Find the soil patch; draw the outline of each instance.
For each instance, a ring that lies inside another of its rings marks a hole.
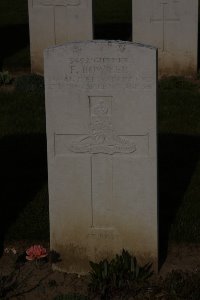
[[[17,279],[19,284],[14,290],[10,291],[8,299],[28,300],[37,299],[46,299],[50,300],[61,294],[75,293],[85,295],[87,295],[87,288],[89,280],[88,276],[80,276],[76,274],[67,274],[52,270],[50,263],[37,264],[32,261],[31,262],[27,262],[22,266],[20,268],[17,275]],[[168,250],[168,254],[165,262],[161,268],[158,276],[154,277],[154,281],[161,277],[165,278],[167,274],[173,270],[179,270],[193,272],[200,271],[200,245],[195,244],[189,245],[183,245],[171,244]],[[20,241],[18,242],[9,243],[5,245],[5,249],[10,249],[9,253],[4,253],[0,260],[0,275],[5,276],[11,274],[14,270],[17,256],[30,246],[29,242]],[[42,243],[43,246],[49,249],[49,243]],[[16,254],[13,253],[11,249],[16,250]],[[131,299],[141,299],[139,298],[128,298]],[[116,297],[112,299],[117,299]]]

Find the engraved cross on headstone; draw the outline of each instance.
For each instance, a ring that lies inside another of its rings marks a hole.
[[[162,51],[164,52],[166,49],[166,25],[169,23],[175,22],[179,22],[180,20],[179,16],[178,11],[179,0],[164,0],[159,3],[161,6],[161,16],[157,17],[157,11],[159,11],[157,4],[155,9],[155,7],[153,8],[154,10],[153,15],[150,19],[150,22],[153,23],[161,23],[162,25]]]
[[[91,185],[91,198],[92,220],[91,227],[100,228],[112,228],[112,213],[113,191],[113,157],[117,154],[129,155],[136,151],[136,146],[130,138],[134,136],[127,135],[123,136],[117,134],[113,128],[112,115],[112,97],[108,96],[94,96],[89,97],[90,131],[89,135],[85,135],[73,134],[73,136],[67,150],[68,154],[72,153],[83,154],[90,154]],[[64,135],[66,139],[68,135]]]
[[[81,0],[32,0],[32,7],[38,6],[47,7],[52,7],[53,9],[54,27],[54,42],[56,45],[58,41],[59,42],[57,38],[56,31],[56,21],[57,23],[56,16],[56,9],[60,7],[64,7],[65,9],[69,6],[78,6],[81,4]],[[67,19],[67,16],[66,17]]]

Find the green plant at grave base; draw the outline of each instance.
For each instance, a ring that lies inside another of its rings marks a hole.
[[[152,264],[148,263],[143,266],[139,266],[137,262],[136,258],[123,249],[122,254],[117,256],[109,262],[107,259],[103,260],[98,263],[90,262],[91,269],[90,276],[89,291],[100,294],[102,299],[106,298],[113,290],[131,290],[135,284],[139,284],[144,283],[147,279],[151,277],[153,273],[152,268]]]
[[[9,72],[7,71],[3,71],[1,72],[0,73],[0,85],[6,85],[11,83],[12,82],[12,78]]]
[[[85,296],[80,294],[66,294],[62,295],[59,295],[54,298],[54,300],[89,300],[88,297]]]

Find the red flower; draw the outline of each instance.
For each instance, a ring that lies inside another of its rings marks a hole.
[[[26,255],[27,253],[26,259],[30,261],[40,259],[45,257],[49,254],[47,254],[47,250],[40,245],[34,245],[32,246],[26,250]]]

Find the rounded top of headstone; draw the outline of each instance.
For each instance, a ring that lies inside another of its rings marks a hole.
[[[156,48],[130,42],[116,41],[85,41],[83,42],[70,42],[60,46],[53,47],[46,49],[44,57],[45,77],[49,85],[54,86],[59,82],[64,86],[76,91],[81,90],[121,90],[128,89],[126,90],[152,89],[156,86],[157,64],[157,52]]]
[[[157,48],[153,46],[139,43],[127,41],[115,40],[89,40],[85,41],[81,41],[67,42],[61,45],[59,45],[51,46],[44,50],[47,53],[53,51],[53,52],[57,50],[58,49],[68,49],[72,47],[73,47],[77,48],[91,46],[89,47],[98,46],[96,45],[100,46],[113,47],[111,46],[120,47],[118,48],[122,50],[121,51],[125,50],[128,47],[143,48],[155,51],[156,53],[157,49]]]

